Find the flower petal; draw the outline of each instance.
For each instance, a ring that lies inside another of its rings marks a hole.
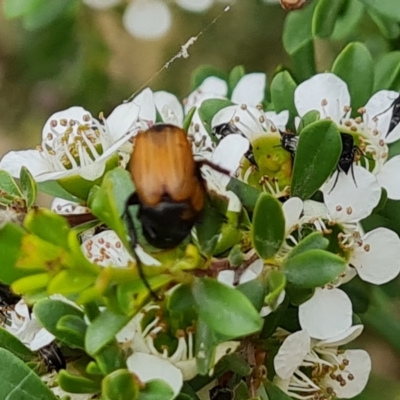
[[[163,381],[170,386],[174,394],[172,397],[165,397],[165,400],[174,399],[179,393],[183,384],[183,377],[181,372],[179,369],[163,358],[148,354],[136,352],[127,358],[127,366],[130,372],[132,372],[136,374],[142,382],[146,382],[157,379],[163,380]]]
[[[138,106],[140,110],[139,113],[139,118],[149,122],[152,124],[156,121],[156,110],[154,101],[154,97],[153,93],[150,88],[146,88],[131,101]]]
[[[106,120],[109,128],[109,130],[114,142],[130,131],[137,121],[137,119],[141,110],[137,104],[133,102],[129,102],[118,106],[113,110]]]
[[[300,84],[295,91],[295,105],[300,116],[302,117],[308,112],[314,110],[319,111],[322,119],[329,117],[338,124],[342,116],[346,113],[345,109],[350,106],[350,96],[347,85],[343,80],[331,73],[322,73],[316,75]]]
[[[380,90],[372,96],[364,107],[366,112],[363,119],[364,121],[371,130],[379,130],[381,139],[385,139],[388,131],[393,109],[391,106],[394,100],[399,96],[398,92],[386,90]],[[400,138],[397,133],[392,132],[384,142],[390,143]]]
[[[252,107],[247,107],[243,108],[240,106],[229,106],[216,113],[212,120],[211,126],[214,127],[224,123],[234,121],[235,126],[251,141],[252,139],[264,134],[267,129],[266,120],[263,114],[259,109]]]
[[[37,176],[41,174],[46,173],[52,170],[52,166],[47,161],[38,150],[22,150],[20,151],[12,151],[4,155],[4,156],[0,162],[0,169],[6,170],[8,172],[15,178],[19,178],[22,166],[25,166],[30,172],[36,180]]]
[[[363,391],[368,381],[371,370],[371,359],[368,353],[364,350],[346,350],[344,353],[337,356],[341,362],[345,359],[347,360],[347,366],[345,370],[340,372],[346,383],[345,385],[341,385],[339,381],[335,379],[333,379],[327,374],[324,380],[326,386],[332,387],[333,390],[338,398],[349,399],[354,397]],[[352,379],[348,378],[351,373]]]
[[[184,116],[182,106],[176,96],[172,94],[165,91],[159,91],[154,93],[154,101],[158,111],[162,115],[164,123],[170,123],[178,126],[182,126]]]
[[[400,239],[396,233],[384,227],[381,227],[367,233],[362,239],[362,246],[356,248],[350,261],[352,265],[356,268],[359,275],[362,280],[379,285],[388,282],[396,277],[400,271]]]
[[[248,267],[246,269],[241,276],[240,279],[239,283],[242,284],[257,278],[262,272],[264,267],[264,263],[262,259],[258,259],[255,261]]]
[[[341,289],[323,289],[317,288],[312,298],[299,306],[299,318],[300,326],[313,338],[322,340],[337,336],[348,330],[352,324],[352,304],[347,295]]]
[[[288,122],[289,118],[289,112],[288,110],[284,110],[279,113],[272,111],[265,112],[265,115],[267,119],[273,123],[278,130],[284,131],[286,130],[286,126]]]
[[[299,198],[293,197],[288,200],[282,206],[285,218],[285,228],[286,236],[289,235],[294,226],[299,223],[300,217],[303,210],[303,201]]]
[[[255,107],[263,101],[265,95],[266,77],[265,73],[252,73],[243,76],[239,81],[233,90],[231,98],[232,102],[239,104],[246,104]]]
[[[362,167],[353,165],[354,175],[354,180],[351,171],[347,174],[343,172],[335,172],[322,189],[324,196],[324,201],[332,218],[337,221],[344,222],[357,222],[369,216],[379,201],[381,196],[381,189],[374,175]],[[337,178],[336,186],[334,185]]]
[[[234,287],[234,284],[233,284],[235,276],[235,272],[232,270],[223,270],[218,273],[217,279],[219,282],[224,284],[230,287]]]
[[[380,185],[387,190],[388,198],[395,200],[400,200],[400,177],[399,173],[400,169],[400,155],[394,157],[389,160],[384,164],[379,172],[376,176],[376,178],[379,184]]]
[[[349,343],[359,336],[362,332],[364,328],[364,326],[360,324],[359,325],[355,325],[351,327],[346,331],[334,337],[325,340],[319,341],[316,345],[316,347],[337,347],[342,346]]]
[[[164,2],[157,0],[137,0],[135,1],[131,1],[126,8],[123,17],[123,24],[126,30],[133,36],[141,39],[152,40],[162,37],[170,28],[172,24],[172,19],[170,11],[168,7]]]
[[[277,374],[281,379],[289,379],[300,365],[309,351],[310,351],[311,341],[310,337],[306,331],[302,330],[290,335],[285,339],[274,359],[274,367]]]
[[[53,335],[45,329],[41,328],[36,334],[33,339],[29,344],[31,351],[36,351],[46,346],[52,342],[55,338],[55,336]]]

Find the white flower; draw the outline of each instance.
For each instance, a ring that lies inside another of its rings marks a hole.
[[[251,73],[243,76],[238,82],[233,90],[231,97],[232,102],[238,104],[245,104],[251,108],[255,107],[261,103],[265,95],[266,75],[262,73]],[[195,91],[191,93],[185,101],[185,114],[194,106],[198,109],[205,100],[210,99],[227,99],[228,90],[228,86],[226,82],[219,78],[211,76],[205,79],[199,87]],[[193,139],[196,146],[202,150],[212,150],[213,144],[202,122],[197,110],[195,111],[188,133]],[[227,108],[233,112],[228,112],[228,117],[223,119],[221,122],[213,120],[212,127],[232,120],[236,109]]]
[[[305,331],[299,331],[287,336],[274,359],[274,365],[277,375],[273,382],[290,396],[300,399],[329,398],[351,398],[362,392],[366,385],[371,369],[371,358],[365,350],[339,350],[338,347],[348,343],[359,335],[363,329],[363,325],[356,325],[336,337],[332,336],[326,340],[322,341],[312,340]]]
[[[42,327],[33,314],[31,314],[27,305],[22,298],[15,306],[14,310],[7,311],[10,317],[11,325],[5,325],[4,328],[13,334],[23,343],[33,351],[36,351],[49,344],[56,338],[52,334]]]
[[[234,176],[240,165],[240,162],[243,156],[249,148],[249,141],[239,135],[230,135],[221,140],[214,152],[211,155],[210,161],[214,164],[230,172]],[[231,191],[225,190],[231,178],[230,175],[219,172],[210,166],[204,165],[201,169],[202,174],[209,190],[217,192],[220,195],[228,198],[229,202],[228,207],[228,211],[236,212],[240,212],[241,208],[241,204],[239,198]]]
[[[303,203],[300,199],[293,198],[288,200],[283,207],[286,219],[286,233],[288,242],[296,245],[297,241],[292,234],[295,230],[300,233],[305,225],[328,236],[331,241],[336,239],[338,248],[342,256],[347,262],[346,270],[325,288],[317,288],[314,294],[310,299],[299,306],[299,318],[301,326],[312,338],[325,339],[334,334],[339,334],[351,327],[352,319],[352,306],[348,296],[337,287],[350,280],[357,274],[365,281],[376,284],[386,283],[398,275],[400,271],[400,241],[397,234],[385,228],[378,228],[364,235],[358,222],[369,214],[368,208],[362,207],[363,202],[360,198],[361,209],[351,209],[357,206],[353,199],[344,192],[339,191],[324,204],[309,200]],[[292,247],[285,243],[282,250],[283,255],[287,254]],[[363,195],[369,198],[374,195],[367,192]],[[347,212],[342,212],[341,207],[350,208]],[[336,237],[329,237],[334,232]],[[369,188],[374,192],[373,186]]]
[[[351,106],[350,95],[346,83],[332,73],[321,73],[300,84],[295,91],[295,104],[300,117],[304,116],[309,111],[318,111],[322,119],[328,118],[334,121],[342,133],[350,133],[355,139],[355,143],[363,153],[356,162],[375,176],[380,186],[386,189],[390,199],[400,200],[400,180],[398,172],[400,165],[400,155],[388,159],[389,153],[387,143],[400,139],[400,124],[388,136],[387,134],[391,117],[393,100],[398,97],[398,92],[383,90],[374,94],[363,108],[359,110],[363,117],[350,118]]]
[[[165,367],[165,375],[173,367],[180,372],[181,385],[183,380],[189,380],[197,375],[197,371],[196,358],[194,352],[194,327],[189,327],[185,330],[181,329],[176,332],[177,346],[173,354],[167,346],[163,346],[161,350],[157,349],[155,343],[158,334],[165,330],[165,324],[160,315],[160,307],[156,305],[148,305],[127,324],[116,336],[118,342],[123,344],[132,348],[136,357],[148,357],[149,364],[148,366],[138,363],[136,365],[136,370],[131,369],[128,358],[128,368],[133,372],[137,373],[141,378],[141,370],[146,371],[151,365],[155,365],[158,362],[162,362]],[[215,365],[224,355],[235,351],[240,342],[227,341],[217,346],[213,365]],[[163,371],[160,371],[160,379],[165,379],[169,385],[168,377],[162,378]],[[142,327],[145,316],[147,325]],[[154,314],[152,319],[148,320],[151,313]]]
[[[0,163],[0,168],[8,171],[15,177],[19,177],[21,166],[27,166],[37,182],[60,179],[73,175],[78,175],[87,180],[92,181],[102,176],[105,170],[107,160],[136,132],[136,122],[140,112],[140,107],[134,103],[128,103],[118,106],[107,119],[100,117],[100,121],[92,117],[90,113],[81,107],[72,107],[66,110],[58,112],[52,115],[45,124],[42,133],[42,143],[37,150],[11,151],[4,156]]]
[[[52,211],[56,212],[58,214],[62,215],[77,214],[81,214],[90,213],[90,209],[78,203],[60,198],[55,198],[52,202],[50,207]]]
[[[121,241],[115,232],[111,230],[106,230],[95,235],[87,239],[82,243],[81,248],[85,256],[88,260],[101,266],[127,267],[133,263],[135,263],[133,258],[123,245]],[[160,262],[152,257],[143,250],[141,246],[137,245],[135,248],[136,255],[139,257],[141,262],[149,266],[161,266]]]

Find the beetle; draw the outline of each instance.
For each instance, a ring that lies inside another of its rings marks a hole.
[[[223,123],[214,127],[213,129],[213,133],[215,137],[219,140],[220,140],[229,135],[234,134],[239,134],[244,137],[247,138],[236,126],[235,124],[231,122],[226,122],[228,123]],[[244,156],[250,163],[250,164],[254,166],[257,171],[258,169],[258,165],[255,159],[251,142],[249,141],[250,145],[249,149],[244,155]]]
[[[337,167],[337,174],[333,186],[330,191],[331,193],[336,185],[339,177],[339,173],[343,172],[347,175],[350,170],[351,170],[352,177],[355,184],[357,186],[354,174],[353,164],[356,154],[364,155],[360,148],[354,144],[354,138],[351,134],[345,133],[340,133],[342,144],[342,149]]]
[[[39,353],[40,353],[49,371],[49,372],[54,371],[58,372],[62,369],[66,369],[66,361],[60,349],[55,342],[53,342],[48,345],[39,349]]]
[[[294,156],[295,153],[297,148],[299,138],[300,137],[290,132],[284,132],[279,130],[279,131],[281,138],[281,147]]]
[[[232,400],[233,398],[234,393],[233,392],[229,387],[221,385],[216,386],[210,390],[210,400]]]
[[[135,144],[128,168],[137,190],[126,200],[124,214],[128,227],[130,242],[138,267],[139,274],[145,285],[154,298],[158,298],[152,290],[144,275],[139,258],[135,252],[137,241],[133,219],[127,209],[133,205],[139,205],[137,217],[141,224],[144,236],[148,243],[160,249],[171,249],[180,244],[189,234],[201,214],[205,203],[206,193],[200,171],[201,165],[207,165],[219,172],[230,175],[228,171],[207,160],[194,161],[191,145],[184,130],[174,125],[161,123],[154,125],[147,130],[139,133],[135,138]]]

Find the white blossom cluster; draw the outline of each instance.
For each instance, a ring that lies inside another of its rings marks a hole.
[[[274,337],[282,344],[274,360],[276,374],[275,383],[290,396],[298,399],[351,398],[364,390],[371,368],[370,356],[363,350],[343,350],[339,348],[362,333],[363,325],[353,325],[353,311],[350,299],[340,287],[357,275],[364,281],[378,285],[388,282],[397,276],[400,270],[400,240],[394,232],[382,226],[365,234],[359,222],[370,215],[380,200],[382,187],[390,199],[400,200],[400,155],[389,159],[388,144],[400,139],[400,124],[387,136],[391,115],[391,106],[398,93],[384,90],[374,94],[356,118],[351,117],[351,101],[347,85],[332,73],[322,73],[300,84],[295,91],[294,102],[300,118],[310,111],[318,111],[322,119],[330,119],[344,132],[348,131],[357,136],[368,159],[354,164],[354,174],[335,173],[321,188],[324,203],[292,197],[283,204],[286,225],[284,246],[276,257],[283,257],[298,243],[302,230],[309,227],[326,235],[332,234],[333,226],[339,233],[335,240],[347,264],[345,272],[325,287],[317,288],[312,296],[299,306],[298,315],[301,331],[291,333],[279,328]],[[41,144],[34,150],[9,152],[0,162],[0,167],[18,178],[21,166],[26,166],[38,183],[77,175],[91,182],[103,176],[108,161],[117,155],[120,165],[125,167],[132,149],[132,137],[155,124],[158,113],[165,123],[182,126],[186,115],[193,107],[197,107],[188,132],[196,159],[207,158],[247,181],[240,173],[242,159],[252,141],[259,137],[285,131],[289,115],[288,111],[266,113],[260,105],[264,97],[266,78],[264,74],[254,73],[243,76],[229,97],[233,105],[219,111],[212,120],[212,127],[225,123],[233,123],[243,135],[228,135],[216,145],[211,140],[197,110],[206,99],[228,99],[227,82],[215,77],[209,77],[181,103],[173,94],[145,89],[130,102],[120,105],[106,118],[102,115],[97,119],[81,107],[73,107],[53,114],[44,125]],[[180,332],[176,351],[171,355],[156,348],[154,342],[161,329],[158,306],[150,304],[118,334],[117,339],[124,348],[129,347],[135,351],[127,360],[128,368],[144,382],[154,379],[165,379],[177,396],[184,381],[197,375],[194,345],[195,328]],[[81,250],[89,260],[102,266],[127,267],[133,260],[113,231],[104,231],[95,235],[91,233],[84,237]],[[11,313],[11,325],[6,327],[34,350],[46,345],[53,339],[30,315],[22,301]],[[239,212],[242,206],[238,197],[226,188],[229,177],[205,166],[201,170],[208,188],[230,199],[228,211]],[[270,261],[255,260],[241,276],[240,283],[251,280],[272,267]],[[66,205],[55,199],[53,210],[60,213],[81,213],[89,211],[81,206]],[[240,342],[228,341],[218,347],[214,364],[228,351],[236,351]],[[221,282],[233,287],[233,271],[222,271],[217,278]],[[276,308],[265,305],[260,312],[265,317]],[[142,250],[141,255],[149,265],[153,259]],[[150,312],[155,315],[143,325],[143,316]],[[129,7],[139,6],[142,1],[136,0]],[[94,6],[98,1],[84,0]],[[276,306],[284,300],[284,291]]]

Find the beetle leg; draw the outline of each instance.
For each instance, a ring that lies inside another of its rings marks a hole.
[[[358,187],[355,179],[354,170],[353,163],[352,163],[350,168],[351,170],[352,177],[356,187]]]
[[[330,191],[329,190],[329,195],[332,192],[336,185],[339,177],[340,172],[341,172],[339,168],[337,168],[337,174],[333,185]]]
[[[197,161],[198,166],[201,167],[205,165],[215,170],[216,171],[229,176],[232,175],[229,173],[231,172],[226,169],[208,160],[205,159]]]
[[[137,238],[133,220],[129,212],[129,206],[135,205],[139,205],[140,203],[139,199],[136,192],[128,198],[125,204],[125,208],[123,216],[126,222],[128,227],[128,231],[129,239],[131,246],[133,254],[140,277],[146,287],[151,295],[155,300],[161,300],[158,296],[153,290],[150,285],[145,275],[143,270],[141,261],[135,250],[137,244]]]

